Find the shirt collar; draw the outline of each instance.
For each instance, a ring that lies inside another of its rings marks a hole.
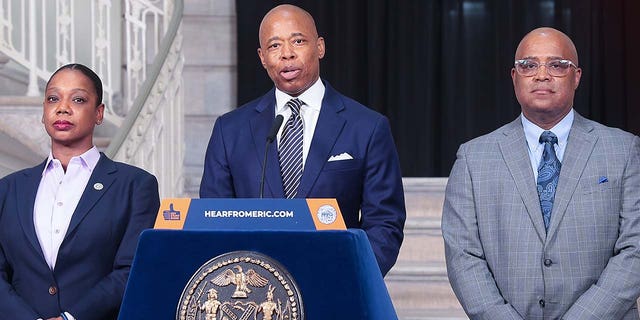
[[[100,158],[100,153],[95,145],[83,154],[71,158],[72,161],[77,158],[78,158],[84,168],[86,168],[91,171],[96,167],[98,162]],[[53,157],[51,150],[46,162],[43,171],[43,175],[53,167],[53,161],[60,161]]]
[[[324,98],[325,87],[320,78],[318,78],[314,84],[298,96],[297,98],[304,102],[305,106],[311,109],[319,111],[321,107],[323,96]],[[290,100],[296,98],[291,96],[277,88],[275,89],[276,105],[276,115],[284,111],[286,103]]]
[[[574,118],[574,111],[572,108],[569,112],[562,120],[549,130],[553,132],[557,136],[558,140],[558,146],[562,147],[566,145],[568,137]],[[540,136],[545,130],[539,127],[526,118],[522,113],[521,116],[521,120],[524,130],[526,139],[531,150],[537,149],[541,144],[539,141]]]

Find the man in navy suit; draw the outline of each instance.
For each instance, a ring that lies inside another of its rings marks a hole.
[[[387,118],[340,94],[319,77],[319,61],[325,54],[324,38],[318,36],[314,20],[308,12],[293,5],[280,5],[266,14],[260,26],[258,54],[263,65],[275,85],[267,94],[217,119],[207,150],[203,177],[200,188],[200,198],[225,197],[251,198],[260,196],[263,157],[267,151],[265,174],[264,196],[278,198],[292,197],[301,198],[336,198],[348,228],[362,228],[367,234],[382,273],[386,274],[395,262],[403,239],[403,229],[406,215],[401,175],[398,157]],[[302,145],[297,151],[301,156],[301,174],[291,191],[286,194],[282,176],[286,171],[283,158],[283,137],[294,125],[284,124],[277,133],[277,144],[266,145],[266,139],[277,115],[282,115],[287,123],[297,115],[302,121]],[[296,112],[286,104],[296,97],[302,106]]]
[[[0,319],[25,320],[47,319],[62,320],[115,320],[118,314],[140,232],[144,229],[152,227],[159,205],[158,184],[155,177],[141,169],[111,160],[97,150],[92,141],[94,127],[103,122],[102,85],[97,75],[87,67],[76,63],[60,67],[47,83],[42,122],[51,139],[51,152],[46,161],[35,167],[22,170],[0,179]]]

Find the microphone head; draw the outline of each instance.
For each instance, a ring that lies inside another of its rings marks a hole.
[[[284,117],[281,115],[277,115],[271,128],[267,137],[267,142],[272,142],[275,138],[279,129],[282,124]]]

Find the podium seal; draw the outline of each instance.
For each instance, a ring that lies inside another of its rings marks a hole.
[[[297,286],[294,280],[287,271],[275,260],[265,255],[251,251],[234,251],[213,258],[200,267],[185,286],[180,298],[176,314],[176,320],[215,320],[230,319],[303,320],[304,316],[302,300]]]
[[[317,216],[319,221],[324,224],[331,224],[335,222],[337,218],[337,212],[335,208],[333,206],[329,205],[323,205],[318,209]]]

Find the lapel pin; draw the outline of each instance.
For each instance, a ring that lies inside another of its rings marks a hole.
[[[103,184],[98,182],[99,183],[95,183],[93,186],[94,189],[99,191],[103,189],[104,185],[103,187]]]
[[[599,179],[598,184],[602,184],[603,183],[608,182],[608,178],[605,176],[601,176]]]

